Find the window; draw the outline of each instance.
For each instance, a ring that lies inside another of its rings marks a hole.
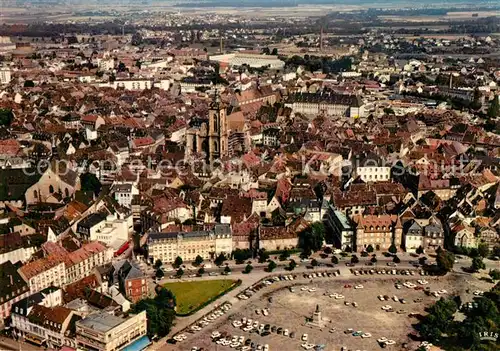
[[[38,194],[37,190],[34,190],[33,194],[35,199],[38,199]]]
[[[54,193],[54,188],[51,184],[49,187],[49,192],[50,194]]]
[[[69,192],[68,188],[65,188],[64,193],[65,193],[65,197],[69,197]]]

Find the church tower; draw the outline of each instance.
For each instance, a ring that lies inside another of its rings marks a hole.
[[[222,102],[218,91],[216,90],[214,98],[209,109],[209,128],[208,132],[209,152],[208,156],[210,164],[215,160],[229,156],[228,155],[228,136],[226,112],[226,107]]]

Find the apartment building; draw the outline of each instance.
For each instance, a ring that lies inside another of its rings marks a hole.
[[[131,208],[132,200],[134,196],[139,195],[139,191],[135,185],[128,183],[122,184],[113,184],[114,197],[117,202],[122,206],[129,208]]]
[[[80,317],[71,310],[60,305],[63,301],[62,296],[62,290],[55,288],[48,288],[25,298],[16,303],[12,307],[12,324],[14,335],[41,347],[59,349],[64,346],[76,348],[74,329],[74,324]]]
[[[294,94],[290,94],[285,101],[285,107],[288,107],[292,109],[294,113],[301,113],[307,115],[313,115],[324,114],[331,116],[361,117],[364,115],[362,103],[358,96],[354,95],[347,95],[327,93],[296,93]]]
[[[387,250],[393,243],[398,249],[401,245],[403,229],[400,219],[395,215],[361,215],[355,216],[354,220],[357,224],[356,231],[356,250],[361,251],[365,249],[370,245],[377,250]]]
[[[0,67],[0,84],[7,84],[10,82],[11,78],[11,72],[10,68],[6,67]]]
[[[66,269],[65,262],[54,256],[49,256],[28,263],[19,268],[18,271],[21,277],[28,283],[31,294],[42,290],[50,286],[62,287],[66,282]]]
[[[107,247],[98,241],[94,241],[84,245],[82,247],[75,251],[68,253],[66,257],[67,262],[66,265],[66,283],[69,284],[88,276],[95,267],[102,265],[111,261],[113,256],[113,250]]]
[[[161,232],[155,232],[149,233],[148,239],[149,257],[154,260],[159,259],[163,262],[174,262],[179,255],[185,261],[194,261],[198,255],[205,259],[209,259],[222,253],[228,254],[232,252],[232,236],[229,225],[216,225],[213,230],[186,232],[171,232],[167,233]]]
[[[355,229],[346,215],[340,211],[335,209],[330,205],[326,213],[325,218],[325,222],[329,227],[332,231],[335,237],[337,242],[340,243],[340,249],[345,250],[348,246],[352,249],[354,245],[354,237]]]
[[[77,349],[84,351],[120,351],[132,345],[134,350],[141,350],[149,344],[149,340],[146,335],[147,331],[147,320],[145,311],[140,312],[139,314],[122,317],[117,316],[100,311],[89,315],[85,318],[76,322],[76,335]]]
[[[10,261],[0,264],[0,305],[0,325],[4,322],[2,321],[10,316],[11,306],[20,300],[30,295],[30,290],[27,283],[18,272],[16,266]]]
[[[133,227],[133,220],[132,215],[128,214],[129,215],[118,216],[115,214],[106,215],[101,213],[93,213],[88,216],[79,222],[77,226],[77,234],[83,239],[93,241],[100,241],[114,249],[118,249],[122,245],[129,239],[129,233]]]

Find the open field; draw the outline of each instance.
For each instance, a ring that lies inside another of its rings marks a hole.
[[[177,307],[177,313],[182,314],[186,314],[196,309],[201,305],[212,298],[226,291],[234,284],[234,280],[208,280],[204,281],[180,282],[163,284],[165,288],[173,292],[176,297]]]
[[[386,348],[390,350],[403,350],[403,344],[408,343],[409,349],[416,349],[418,342],[412,341],[407,334],[414,332],[412,326],[418,319],[408,317],[410,313],[424,313],[424,308],[435,302],[437,298],[426,295],[423,291],[404,287],[397,289],[394,283],[409,281],[419,285],[416,281],[419,277],[406,277],[390,278],[380,277],[383,279],[359,279],[328,281],[313,281],[307,284],[307,288],[316,288],[313,292],[300,290],[305,284],[296,285],[293,293],[286,287],[281,287],[277,290],[265,292],[260,296],[256,296],[237,309],[229,311],[228,318],[224,317],[182,343],[175,346],[176,350],[191,350],[192,346],[202,347],[207,350],[231,348],[213,344],[210,335],[214,330],[233,336],[242,336],[245,340],[249,339],[256,344],[268,344],[271,350],[283,350],[283,345],[287,345],[287,350],[301,350],[301,336],[307,332],[309,343],[326,345],[325,350],[339,350],[343,346],[356,350],[376,350],[380,348],[376,340],[382,337],[394,340],[395,344]],[[468,293],[476,289],[488,290],[491,285],[470,276],[459,275],[437,278],[425,277],[431,290],[435,291],[444,289],[448,292],[442,295],[460,294],[462,301],[472,300],[472,294]],[[232,322],[244,317],[260,324],[269,324],[295,333],[294,339],[274,332],[264,336],[233,327]],[[312,328],[306,325],[306,319],[310,317],[318,304],[326,323],[322,329]],[[343,333],[348,328],[365,333],[371,333],[371,337],[364,338]],[[376,297],[381,294],[390,296],[391,301],[381,301]],[[391,305],[395,312],[386,312],[380,308],[385,305]],[[345,288],[345,284],[355,285],[362,284],[363,289]],[[260,311],[265,308],[269,309],[269,315],[256,314],[255,309]],[[334,293],[345,295],[343,299],[328,297]],[[392,300],[393,296],[404,299],[406,304]],[[352,302],[356,302],[359,306],[353,307]]]

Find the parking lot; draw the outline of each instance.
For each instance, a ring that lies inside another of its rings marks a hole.
[[[436,301],[439,297],[458,293],[466,300],[473,296],[465,291],[474,288],[470,281],[471,276],[455,275],[438,278],[418,275],[396,276],[375,273],[369,277],[358,276],[353,279],[333,279],[306,276],[306,281],[303,276],[275,285],[275,289],[262,289],[253,296],[239,304],[238,308],[232,309],[191,337],[172,348],[180,350],[192,350],[194,346],[206,350],[223,349],[258,350],[283,350],[283,344],[290,350],[312,349],[317,345],[325,345],[324,350],[340,350],[343,346],[348,350],[376,350],[384,346],[388,349],[401,350],[406,342],[410,349],[416,349],[419,343],[410,340],[408,334],[414,332],[411,325],[416,322],[414,314],[422,313],[426,306]],[[318,304],[325,323],[321,329],[305,325],[307,320],[311,317]],[[480,288],[481,282],[476,281],[475,288]]]

